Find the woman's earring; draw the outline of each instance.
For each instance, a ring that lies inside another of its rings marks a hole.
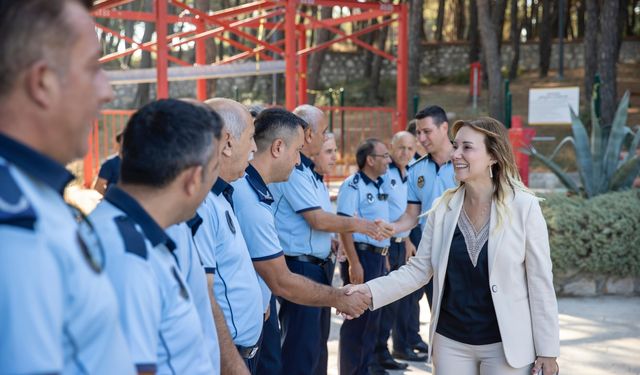
[[[492,166],[491,164],[489,167],[489,175],[491,179],[493,179]]]

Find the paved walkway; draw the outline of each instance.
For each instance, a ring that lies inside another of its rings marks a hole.
[[[559,363],[562,374],[567,375],[640,375],[640,297],[598,297],[596,298],[563,298],[559,300],[561,352]],[[337,357],[339,330],[342,319],[338,317],[333,317],[329,347],[329,375],[337,375]],[[391,374],[409,374],[414,375],[431,374],[431,366],[425,363],[408,362],[410,366],[406,371],[390,371]],[[430,313],[427,307],[426,298],[421,301],[421,335],[426,341]]]

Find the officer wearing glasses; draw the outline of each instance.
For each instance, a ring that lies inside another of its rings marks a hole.
[[[124,331],[137,370],[142,373],[209,374],[214,372],[194,298],[179,268],[175,252],[176,244],[165,232],[165,228],[192,218],[217,176],[219,165],[219,143],[222,121],[216,113],[202,106],[196,106],[180,100],[167,99],[153,102],[143,107],[130,118],[123,137],[121,177],[118,184],[108,189],[103,200],[89,217],[98,225],[98,234],[106,249],[106,270],[117,294]]]
[[[91,228],[78,211],[64,204],[63,189],[74,177],[65,168],[66,164],[86,154],[91,122],[101,106],[111,99],[111,89],[98,63],[100,50],[89,9],[90,1],[37,0],[2,1],[0,6],[0,133],[0,373],[131,374],[135,372],[120,325],[115,293],[103,269],[102,251]]]
[[[347,178],[341,186],[338,194],[337,211],[339,215],[362,218],[372,220],[376,219],[389,220],[388,194],[383,190],[383,176],[387,171],[391,158],[386,146],[380,140],[371,138],[364,141],[357,147],[356,156],[359,171]],[[340,330],[339,363],[341,374],[356,374],[369,373],[369,366],[375,366],[374,351],[379,325],[380,312],[367,311],[357,319],[344,322]],[[384,274],[385,260],[390,243],[389,239],[379,240],[360,233],[341,233],[340,235],[348,261],[341,264],[341,274],[345,284],[360,284]]]

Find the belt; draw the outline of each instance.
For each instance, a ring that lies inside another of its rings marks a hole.
[[[400,243],[404,242],[404,240],[408,237],[391,237],[390,240],[393,243]]]
[[[324,266],[329,260],[329,258],[323,259],[313,256],[307,255],[303,255],[293,256],[285,255],[285,259],[289,260],[293,260],[301,262],[310,263],[320,266]]]
[[[367,251],[384,256],[388,255],[388,247],[377,247],[373,245],[365,243],[359,242],[355,242],[354,245],[355,249],[358,250],[363,251]]]
[[[236,345],[236,347],[241,357],[245,359],[251,359],[255,356],[258,351],[259,347],[259,345],[252,346],[250,347],[246,347],[238,345]]]

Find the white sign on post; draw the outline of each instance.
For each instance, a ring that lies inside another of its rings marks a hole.
[[[533,125],[562,124],[571,124],[571,118],[569,108],[570,106],[577,115],[579,112],[579,104],[580,94],[579,87],[560,87],[556,88],[534,88],[529,90],[529,111],[528,124]]]

